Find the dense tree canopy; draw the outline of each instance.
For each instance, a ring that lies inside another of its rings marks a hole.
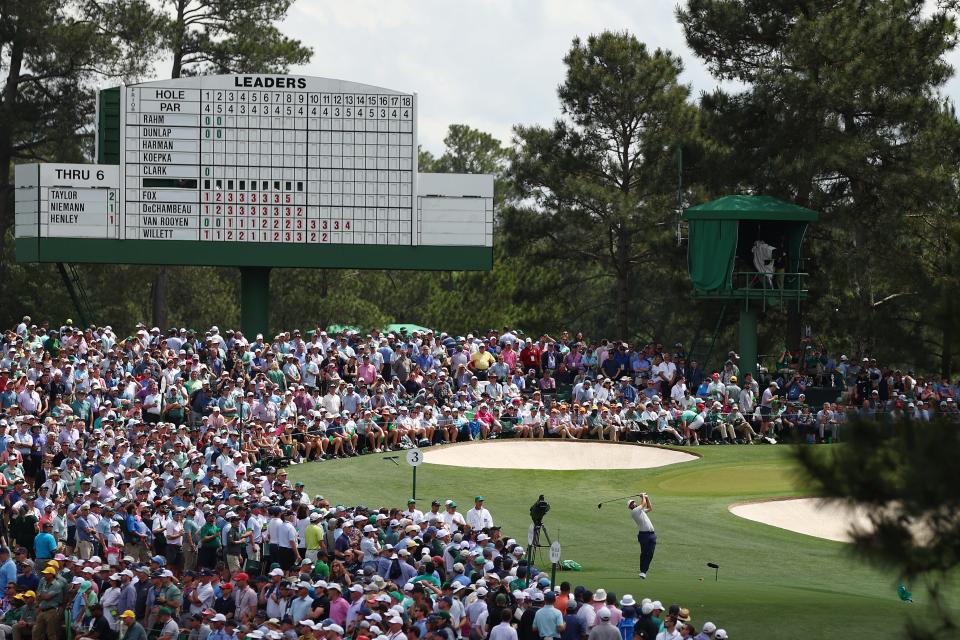
[[[954,72],[943,59],[956,45],[955,7],[914,0],[870,0],[856,3],[736,0],[688,0],[676,12],[690,48],[719,80],[733,80],[735,88],[694,96],[679,79],[682,65],[676,52],[649,49],[629,33],[606,32],[575,39],[565,57],[566,73],[558,92],[562,109],[550,126],[518,126],[509,145],[464,123],[451,126],[441,154],[421,153],[420,171],[494,173],[497,177],[495,261],[491,273],[431,273],[277,270],[273,275],[275,325],[338,323],[373,325],[394,319],[462,331],[508,324],[536,333],[565,329],[630,340],[680,339],[703,356],[712,342],[732,343],[735,315],[714,304],[690,301],[685,255],[675,236],[679,208],[727,193],[769,193],[815,209],[824,215],[808,234],[806,270],[811,273],[811,297],[800,313],[768,309],[760,349],[768,354],[798,340],[804,325],[827,347],[868,354],[921,369],[951,371],[958,348],[955,306],[959,144],[957,115],[939,92]],[[5,80],[0,102],[0,189],[0,229],[6,230],[0,282],[6,321],[26,311],[75,315],[52,267],[14,264],[9,226],[10,166],[27,159],[74,161],[88,157],[94,85],[110,79],[246,71],[282,71],[309,58],[310,50],[277,28],[292,0],[217,2],[206,0],[74,0],[53,4],[42,1],[0,6],[0,66]],[[176,268],[159,280],[153,267],[80,267],[93,306],[116,325],[154,317],[166,324],[228,323],[237,319],[237,274],[230,269]],[[168,69],[150,67],[161,59]]]
[[[951,250],[929,232],[954,234],[957,154],[956,116],[937,93],[953,72],[942,57],[957,44],[954,18],[947,11],[926,12],[923,0],[847,2],[756,2],[752,0],[691,0],[677,12],[689,45],[719,79],[740,81],[746,88],[733,93],[718,90],[702,98],[704,129],[714,152],[703,180],[714,194],[745,190],[779,196],[822,212],[821,223],[813,226],[808,241],[814,298],[807,315],[823,339],[846,340],[856,335],[858,350],[897,360],[905,347],[949,357],[955,326],[951,314],[938,312],[949,300],[938,281]]]
[[[690,89],[677,81],[682,68],[679,58],[667,51],[651,51],[629,34],[607,32],[581,41],[577,38],[565,59],[568,74],[559,91],[563,116],[550,127],[517,127],[518,155],[513,171],[521,195],[534,202],[532,207],[515,208],[506,232],[522,242],[524,254],[534,261],[561,264],[569,278],[562,286],[580,293],[579,304],[601,309],[613,320],[607,327],[621,337],[630,335],[641,312],[637,302],[638,294],[646,290],[645,277],[659,272],[664,258],[677,258],[671,249],[672,221],[676,214],[676,152],[695,135],[697,113],[689,99]]]

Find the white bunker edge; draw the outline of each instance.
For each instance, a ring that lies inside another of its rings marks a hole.
[[[813,497],[775,498],[728,505],[728,510],[738,517],[805,535],[838,542],[849,543],[853,541],[852,534],[859,532],[868,533],[875,528],[870,514],[885,517],[896,517],[898,513],[897,504],[891,504],[889,509],[885,508],[872,512],[864,507],[850,505],[844,502]],[[928,545],[933,533],[928,521],[910,521],[908,528],[917,545]]]
[[[854,507],[838,502],[828,501],[818,498],[807,497],[803,498],[771,499],[729,505],[728,509],[732,514],[745,519],[797,533],[828,540],[847,543],[852,542],[851,533],[857,530],[868,531],[873,528],[866,509]]]
[[[697,460],[699,456],[681,451],[660,447],[596,441],[556,440],[506,440],[474,441],[424,449],[424,462],[430,464],[475,468],[551,470],[561,471],[574,470],[608,470],[653,468]]]

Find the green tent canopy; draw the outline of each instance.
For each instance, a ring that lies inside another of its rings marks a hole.
[[[734,262],[741,234],[740,223],[747,222],[755,225],[760,224],[781,226],[791,273],[799,269],[800,249],[807,224],[818,219],[818,212],[769,196],[731,195],[688,208],[683,212],[683,218],[689,222],[688,270],[696,291],[715,291],[731,288]]]
[[[394,333],[399,334],[403,333],[410,334],[414,331],[421,333],[424,333],[430,331],[430,329],[416,324],[408,323],[394,323],[385,326],[382,330],[385,333]]]
[[[361,332],[361,328],[353,325],[346,325],[334,324],[326,327],[326,332],[330,335],[349,331],[353,331],[359,333]]]
[[[688,220],[751,220],[774,221],[798,221],[813,222],[818,219],[818,212],[769,196],[730,195],[688,208],[684,212],[683,217]]]

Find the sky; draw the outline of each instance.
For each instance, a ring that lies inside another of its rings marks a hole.
[[[296,0],[281,28],[283,32],[314,48],[313,61],[290,72],[355,81],[419,94],[419,136],[422,147],[436,154],[442,153],[445,132],[450,123],[463,123],[488,132],[508,144],[513,124],[548,124],[560,113],[556,90],[564,76],[563,58],[575,36],[583,37],[606,30],[628,30],[651,49],[665,48],[682,57],[685,67],[681,80],[693,86],[696,95],[717,85],[705,68],[686,48],[681,30],[674,17],[674,1],[656,0]]]
[[[290,71],[307,75],[345,79],[419,94],[419,137],[421,146],[436,154],[442,153],[445,132],[450,123],[463,123],[492,134],[506,144],[510,141],[513,124],[548,124],[560,114],[556,90],[564,75],[563,58],[574,38],[610,30],[628,30],[651,49],[665,48],[680,56],[685,66],[680,80],[692,86],[694,96],[718,86],[703,64],[689,51],[674,15],[676,0],[296,0],[281,30],[314,48],[312,63]],[[955,100],[960,94],[960,84],[955,77],[944,90]],[[954,51],[949,61],[960,68],[960,52]]]

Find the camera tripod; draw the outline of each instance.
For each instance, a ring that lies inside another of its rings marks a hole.
[[[531,524],[528,533],[528,544],[526,556],[527,568],[527,581],[529,582],[531,570],[532,567],[536,566],[536,561],[539,549],[550,549],[552,542],[547,528],[542,522]]]

